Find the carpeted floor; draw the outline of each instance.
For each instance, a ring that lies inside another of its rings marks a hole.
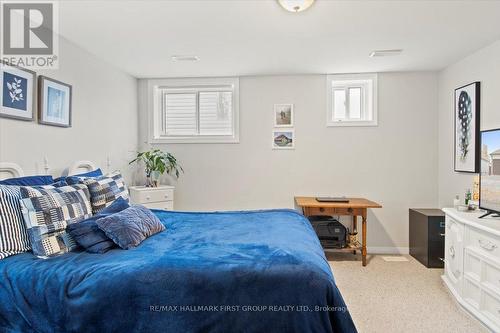
[[[337,283],[346,302],[355,323],[360,333],[425,332],[444,332],[463,333],[489,332],[478,321],[463,311],[448,292],[440,277],[443,273],[443,269],[428,269],[410,256],[405,256],[410,261],[402,262],[385,262],[381,255],[369,256],[367,266],[362,268],[359,256],[341,253],[326,253]]]

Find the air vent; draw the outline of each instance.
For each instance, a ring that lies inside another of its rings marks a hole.
[[[373,51],[368,55],[371,57],[379,57],[394,56],[399,55],[404,51],[401,49],[392,49],[388,50],[377,50]]]
[[[172,55],[172,60],[177,61],[199,61],[199,57],[198,56],[190,55],[174,55],[173,57]]]

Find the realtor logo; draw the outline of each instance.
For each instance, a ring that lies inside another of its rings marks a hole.
[[[58,34],[57,33],[58,23],[56,15],[57,3],[49,1],[31,3],[27,2],[1,1],[2,32],[1,37],[1,56],[3,61],[16,66],[27,68],[57,69]]]

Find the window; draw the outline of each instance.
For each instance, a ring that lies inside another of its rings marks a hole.
[[[327,126],[377,126],[377,76],[374,74],[356,74],[354,75],[328,75],[327,80],[328,101],[327,102],[328,107],[327,114]]]
[[[238,79],[230,78],[215,78],[205,79],[187,79],[153,80],[154,115],[153,120],[154,134],[150,141],[154,143],[238,143]]]

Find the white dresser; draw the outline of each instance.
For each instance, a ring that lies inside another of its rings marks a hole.
[[[489,218],[479,219],[480,213],[459,212],[455,209],[445,208],[446,220],[445,243],[445,266],[443,278],[444,282],[460,304],[491,330],[495,332],[500,332],[500,218]]]
[[[143,205],[149,209],[153,209],[174,210],[174,187],[172,186],[147,187],[141,186],[133,186],[129,188],[131,203]]]

